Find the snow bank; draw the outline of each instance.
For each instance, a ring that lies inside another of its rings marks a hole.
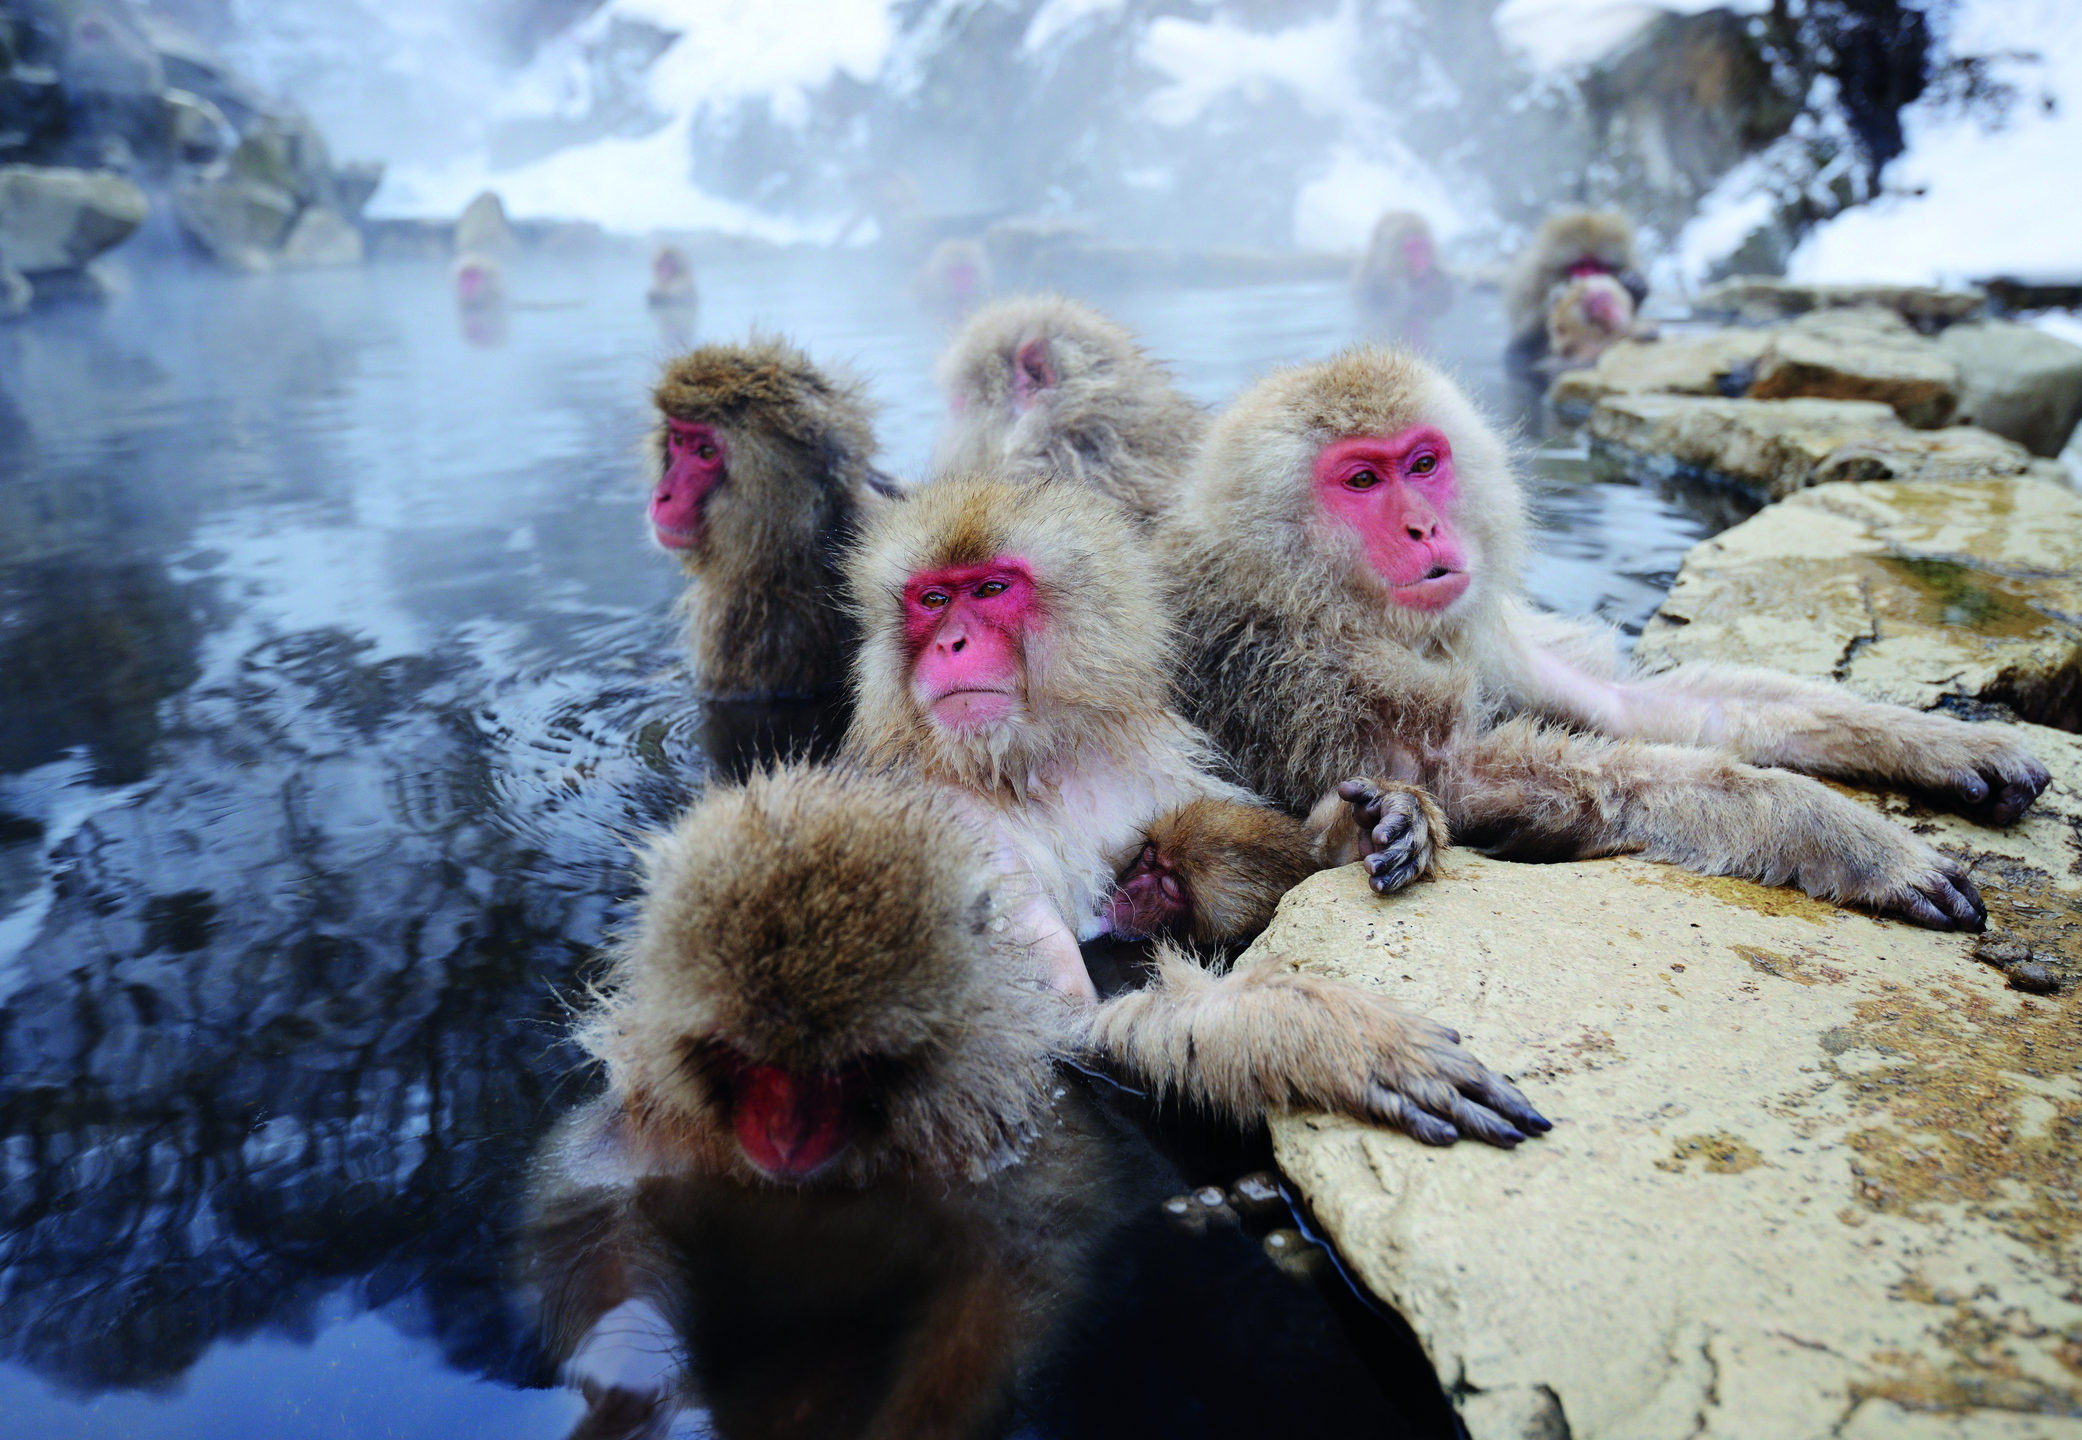
[[[1590,64],[1623,47],[1661,14],[1692,14],[1718,8],[1747,14],[1769,10],[1768,0],[1504,0],[1492,14],[1492,23],[1507,45],[1536,71],[1564,71]]]
[[[1956,282],[2000,273],[2082,272],[2082,6],[2071,0],[1962,0],[1950,38],[1951,49],[1962,54],[2033,50],[2044,56],[2044,64],[2006,66],[2005,73],[2023,94],[2001,130],[1919,105],[1904,114],[1908,150],[1884,172],[1885,196],[1817,227],[1795,252],[1788,270],[1796,278],[1820,281]],[[2050,112],[2042,102],[2042,93],[2054,97]]]

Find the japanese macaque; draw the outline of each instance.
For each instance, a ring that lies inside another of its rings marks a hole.
[[[2047,785],[2048,771],[2001,729],[1864,701],[1843,690],[1762,670],[1700,664],[1649,677],[1628,670],[1600,626],[1535,612],[1519,584],[1527,527],[1524,497],[1503,443],[1443,373],[1403,351],[1364,348],[1265,378],[1218,421],[1162,534],[1189,646],[1181,672],[1186,714],[1205,727],[1262,793],[1299,810],[1343,777],[1360,773],[1422,784],[1439,800],[1457,840],[1505,858],[1557,860],[1633,852],[1707,873],[1747,877],[1939,928],[1982,929],[1985,911],[1962,863],[1808,776],[1896,785],[1934,795],[1996,825],[2013,821]]]
[[[953,238],[941,241],[926,258],[912,281],[912,292],[926,312],[949,322],[958,322],[988,300],[993,286],[990,263],[982,243],[972,238]]]
[[[1615,340],[1637,333],[1634,297],[1615,276],[1600,273],[1573,278],[1558,292],[1549,311],[1546,327],[1548,350],[1543,366],[1556,370],[1592,365]]]
[[[1431,228],[1421,215],[1407,211],[1388,211],[1381,216],[1353,275],[1354,298],[1370,319],[1414,343],[1423,343],[1430,325],[1452,305],[1453,283],[1440,265]]]
[[[1017,480],[1076,480],[1121,503],[1131,514],[1146,520],[1166,506],[1207,421],[1201,408],[1174,388],[1166,369],[1146,355],[1127,331],[1090,307],[1057,295],[1038,295],[1002,300],[978,310],[957,333],[935,368],[949,407],[935,454],[936,469],[953,472],[990,468]]]
[[[480,253],[465,253],[458,256],[451,267],[451,280],[458,308],[458,315],[464,337],[472,344],[483,346],[504,345],[509,333],[509,307],[503,267],[495,257]]]
[[[677,558],[695,582],[687,596],[688,638],[704,689],[716,696],[814,696],[842,689],[855,633],[841,592],[840,557],[865,509],[896,489],[869,464],[875,447],[870,408],[859,381],[815,366],[803,353],[776,338],[755,336],[748,343],[704,345],[669,364],[653,393],[661,424],[654,435],[656,474],[647,511],[655,543]]]
[[[674,244],[659,245],[651,261],[651,280],[646,299],[653,308],[691,308],[698,302],[698,293],[691,259],[685,249]]]
[[[1378,889],[1391,889],[1431,869],[1446,827],[1427,795],[1356,771],[1326,784],[1307,825],[1289,818],[1216,774],[1207,738],[1168,708],[1172,640],[1158,573],[1118,507],[1080,486],[1030,486],[979,476],[941,478],[873,517],[848,568],[863,624],[849,756],[938,792],[984,835],[1016,898],[1010,933],[1038,957],[1051,988],[1088,1001],[1095,993],[1077,943],[1101,935],[1181,934],[1214,945],[1261,929],[1283,892],[1314,869],[1365,856]],[[1160,1085],[1247,1120],[1274,1104],[1311,1104],[1384,1120],[1443,1144],[1463,1130],[1506,1145],[1545,1125],[1517,1093],[1459,1051],[1449,1031],[1395,1011],[1368,992],[1295,975],[1209,976],[1170,951],[1154,988],[1108,1003],[1099,1020],[1102,1049]]]
[[[1054,1057],[1077,1053],[1086,1015],[1042,984],[1032,956],[1010,936],[1003,894],[980,840],[932,790],[859,772],[790,766],[712,792],[648,850],[646,895],[579,1036],[607,1070],[608,1092],[555,1134],[539,1162],[523,1274],[553,1360],[589,1403],[586,1434],[662,1434],[680,1408],[701,1404],[721,1435],[955,1437],[983,1433],[1002,1412],[1018,1369],[1045,1343],[1112,1224],[1111,1181],[1081,1090],[1057,1078]]]
[[[1514,262],[1505,293],[1506,316],[1511,335],[1506,362],[1519,371],[1537,368],[1556,346],[1552,325],[1558,320],[1562,338],[1575,349],[1576,363],[1591,363],[1604,345],[1627,333],[1649,288],[1640,271],[1632,223],[1620,212],[1580,209],[1557,212],[1544,219],[1530,247]],[[1577,291],[1566,306],[1561,303],[1574,282],[1596,276],[1610,276],[1627,297],[1623,310],[1610,290]],[[1601,297],[1597,310],[1610,313],[1610,320],[1597,320],[1586,307],[1594,294]]]

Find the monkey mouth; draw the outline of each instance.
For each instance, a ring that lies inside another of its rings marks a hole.
[[[930,709],[935,718],[955,729],[977,728],[1006,718],[1015,707],[1017,696],[1008,690],[978,689],[953,689],[931,700]]]
[[[1449,606],[1467,590],[1472,580],[1468,572],[1435,564],[1421,579],[1391,586],[1391,592],[1396,603],[1411,608],[1426,610],[1440,610]]]
[[[654,538],[661,547],[676,551],[696,548],[700,544],[701,536],[699,530],[680,530],[653,521]]]

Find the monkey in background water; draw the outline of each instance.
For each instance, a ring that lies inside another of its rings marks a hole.
[[[1423,216],[1414,212],[1390,210],[1379,218],[1352,278],[1355,299],[1367,319],[1411,343],[1422,346],[1428,340],[1430,326],[1452,306],[1454,284],[1440,264],[1431,228]]]
[[[935,452],[935,472],[992,471],[1018,481],[1067,480],[1083,484],[1118,502],[1138,519],[1147,520],[1167,505],[1207,422],[1203,410],[1176,389],[1167,371],[1143,351],[1128,331],[1087,305],[1054,294],[1005,299],[979,309],[953,338],[935,366],[935,377],[949,405]]]
[[[1518,578],[1528,539],[1524,497],[1503,443],[1445,374],[1407,352],[1365,347],[1266,377],[1220,418],[1161,534],[1188,647],[1181,673],[1185,714],[1208,730],[1260,792],[1297,811],[1354,773],[1420,784],[1437,799],[1458,840],[1507,859],[1554,860],[1633,852],[1709,874],[1737,875],[1941,929],[1981,930],[1986,912],[1962,862],[1808,776],[1902,786],[1946,801],[1991,824],[2011,823],[2048,784],[2048,772],[2003,729],[1861,700],[1847,691],[1759,669],[1694,664],[1649,677],[1621,665],[1608,629],[1535,611]]]
[[[1506,318],[1510,334],[1506,355],[1507,368],[1520,373],[1593,363],[1607,344],[1632,332],[1638,308],[1648,294],[1631,222],[1622,212],[1575,209],[1552,213],[1542,223],[1530,245],[1513,264],[1505,289]]]

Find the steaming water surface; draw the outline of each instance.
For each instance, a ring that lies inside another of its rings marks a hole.
[[[0,1412],[10,1433],[46,1435],[560,1435],[579,1411],[546,1377],[509,1299],[513,1236],[533,1147],[585,1088],[560,1037],[564,1001],[628,891],[625,837],[672,814],[705,774],[690,687],[673,650],[674,566],[645,547],[636,456],[655,367],[678,343],[642,306],[640,263],[517,268],[504,327],[463,327],[436,265],[255,277],[148,272],[107,311],[52,311],[0,331],[0,1352]],[[1033,1386],[1022,1434],[1354,1433],[1436,1424],[1435,1398],[1403,1392],[1376,1321],[1273,1270],[1246,1233],[1180,1236],[1153,1219],[1164,1194],[1235,1175],[1244,1158],[1135,1137],[1121,1125],[1126,1228],[1102,1249],[1063,1361]],[[870,380],[890,469],[920,475],[938,413],[928,374],[940,337],[889,277],[824,262],[750,258],[704,271],[700,339],[771,327]],[[1539,599],[1638,626],[1703,525],[1644,489],[1590,483],[1561,451],[1544,462],[1536,508],[1557,533],[1530,577]],[[1097,295],[1212,404],[1273,363],[1316,357],[1359,335],[1341,285],[1291,285]],[[1473,298],[1437,347],[1493,405],[1506,408],[1493,299]]]

